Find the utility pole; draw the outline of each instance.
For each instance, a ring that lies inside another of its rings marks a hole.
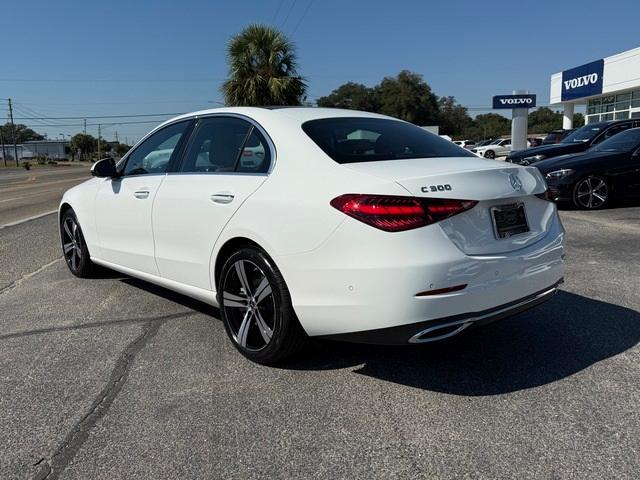
[[[84,125],[83,132],[86,136],[86,119],[84,119]]]
[[[98,156],[97,160],[100,160],[101,153],[100,152],[101,131],[101,126],[102,125],[98,124],[98,139],[97,143],[98,151]]]
[[[13,122],[12,103],[11,98],[8,99],[8,104],[10,120],[11,125],[12,129],[12,137],[14,148],[14,153],[15,157],[16,167],[19,166],[18,154],[17,153],[16,134],[14,120]]]
[[[118,133],[116,129],[115,134],[115,141],[119,143],[118,137]]]
[[[4,165],[5,167],[7,166],[6,153],[4,139],[2,131],[2,129],[0,126],[0,142],[2,146],[2,153]]]

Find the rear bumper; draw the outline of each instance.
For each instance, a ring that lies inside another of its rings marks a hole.
[[[553,285],[541,291],[517,300],[484,311],[467,313],[434,320],[430,320],[411,324],[366,331],[347,333],[335,335],[325,335],[318,338],[349,342],[384,345],[399,345],[427,343],[453,337],[470,327],[483,325],[516,315],[541,304],[553,297],[563,279]]]
[[[484,314],[537,294],[557,284],[564,277],[564,230],[557,215],[553,212],[553,219],[545,237],[532,244],[512,252],[500,254],[470,255],[463,253],[452,241],[439,224],[398,234],[384,234],[358,221],[345,221],[321,247],[309,253],[274,258],[289,288],[294,309],[307,335],[323,337],[399,328],[413,333],[403,338],[402,343],[416,333],[415,324],[436,325],[443,320],[464,319]],[[458,285],[465,287],[453,292],[420,295],[427,291],[435,291]]]

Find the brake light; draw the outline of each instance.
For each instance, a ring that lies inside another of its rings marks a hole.
[[[432,224],[475,207],[478,202],[469,200],[440,199],[382,195],[358,194],[345,194],[331,200],[330,204],[340,211],[352,217],[376,228],[391,232],[404,231]]]

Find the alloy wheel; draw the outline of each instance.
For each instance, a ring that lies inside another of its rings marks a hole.
[[[276,307],[273,290],[265,273],[252,261],[242,259],[235,262],[233,267],[228,270],[223,282],[222,305],[230,326],[233,339],[238,345],[244,349],[256,352],[262,350],[268,346],[274,334],[277,320]]]
[[[82,259],[82,237],[77,223],[72,216],[67,216],[63,223],[62,235],[63,251],[65,259],[72,270],[77,270]]]
[[[608,198],[608,187],[605,181],[598,177],[590,176],[577,183],[575,196],[577,202],[581,207],[589,209],[595,209],[604,205]]]

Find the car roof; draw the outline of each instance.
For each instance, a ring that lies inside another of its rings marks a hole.
[[[173,118],[166,121],[162,125],[183,119],[214,114],[233,114],[244,115],[257,120],[271,117],[273,119],[284,118],[302,123],[311,120],[324,118],[341,117],[391,118],[392,117],[374,113],[356,110],[332,108],[310,107],[300,107],[292,106],[290,107],[225,107],[208,109],[187,113]]]

